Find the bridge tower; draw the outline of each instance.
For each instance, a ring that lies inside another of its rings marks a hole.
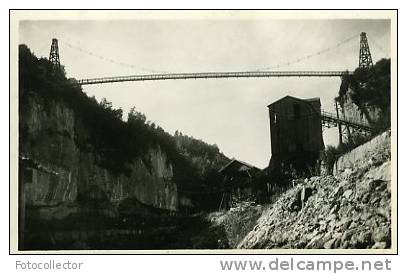
[[[359,68],[369,68],[373,66],[372,58],[371,55],[367,39],[366,33],[364,32],[363,31],[360,35],[360,43],[359,62]]]
[[[49,61],[54,65],[54,69],[56,67],[60,67],[60,60],[59,55],[58,40],[55,38],[53,38],[52,41],[49,58]]]

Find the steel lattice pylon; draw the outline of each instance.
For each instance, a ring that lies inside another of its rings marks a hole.
[[[364,32],[363,31],[360,35],[360,43],[359,62],[359,68],[369,68],[373,66],[372,58],[371,55],[367,39],[366,33]]]
[[[55,67],[60,67],[60,60],[59,55],[58,40],[55,38],[53,38],[52,41],[50,52],[49,60],[54,66]]]

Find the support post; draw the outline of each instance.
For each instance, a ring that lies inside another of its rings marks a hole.
[[[345,124],[345,126],[347,133],[347,142],[353,142],[352,139],[351,132],[348,124]],[[342,114],[344,118],[345,120],[346,118],[346,114],[344,109],[342,109]]]
[[[342,129],[341,125],[342,126],[340,122],[339,115],[337,100],[335,100],[335,105],[337,117],[337,122],[339,133],[339,144],[342,144],[343,143],[342,134]]]
[[[225,192],[223,192],[222,198],[220,203],[218,211],[220,211],[222,209],[223,199],[224,201]]]

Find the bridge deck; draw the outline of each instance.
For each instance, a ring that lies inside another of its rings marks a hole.
[[[109,83],[135,81],[146,81],[167,80],[190,79],[200,79],[223,78],[256,78],[279,77],[339,77],[348,72],[344,71],[245,71],[243,72],[213,72],[191,73],[173,73],[155,74],[135,75],[127,76],[107,77],[99,78],[81,79],[74,83],[80,85],[87,85]]]
[[[338,124],[345,125],[357,130],[360,130],[368,132],[373,132],[374,128],[368,124],[360,120],[342,117],[338,119],[336,114],[330,113],[325,111],[321,111],[321,120],[324,125],[328,127],[333,126],[338,126]]]

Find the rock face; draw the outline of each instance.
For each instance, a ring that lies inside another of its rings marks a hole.
[[[371,105],[365,104],[359,106],[355,104],[351,98],[351,94],[355,92],[349,88],[349,89],[342,99],[343,100],[342,113],[345,117],[359,120],[370,125],[375,125],[379,120],[382,114],[380,108]]]
[[[368,142],[362,145],[357,147],[351,151],[341,156],[335,163],[333,169],[333,174],[335,175],[343,171],[356,165],[357,166],[363,165],[363,163],[368,162],[383,161],[379,158],[390,158],[390,154],[391,150],[390,146],[391,140],[391,135],[389,131],[387,131],[382,134],[374,138]]]
[[[53,101],[47,102],[38,96],[30,95],[25,112],[19,117],[20,129],[24,131],[25,138],[20,138],[19,155],[31,159],[37,163],[41,168],[25,170],[22,175],[27,205],[40,206],[51,206],[66,202],[76,202],[80,197],[103,198],[113,202],[119,202],[127,198],[136,198],[144,204],[163,209],[175,211],[178,207],[177,185],[173,181],[173,167],[166,155],[159,146],[149,148],[146,153],[132,163],[129,167],[129,174],[117,174],[99,164],[101,156],[94,152],[92,144],[88,142],[86,147],[79,147],[77,143],[78,138],[86,140],[89,134],[73,110],[67,107],[62,103]]]
[[[345,169],[338,169],[335,176],[325,176],[295,181],[295,186],[284,194],[262,214],[253,230],[239,243],[238,248],[310,248],[314,249],[351,248],[391,248],[391,197],[390,140],[388,132],[374,141],[376,145],[371,148],[360,149],[358,154],[362,160],[354,162],[353,166],[349,166]],[[302,201],[304,190],[308,190],[308,197]]]

